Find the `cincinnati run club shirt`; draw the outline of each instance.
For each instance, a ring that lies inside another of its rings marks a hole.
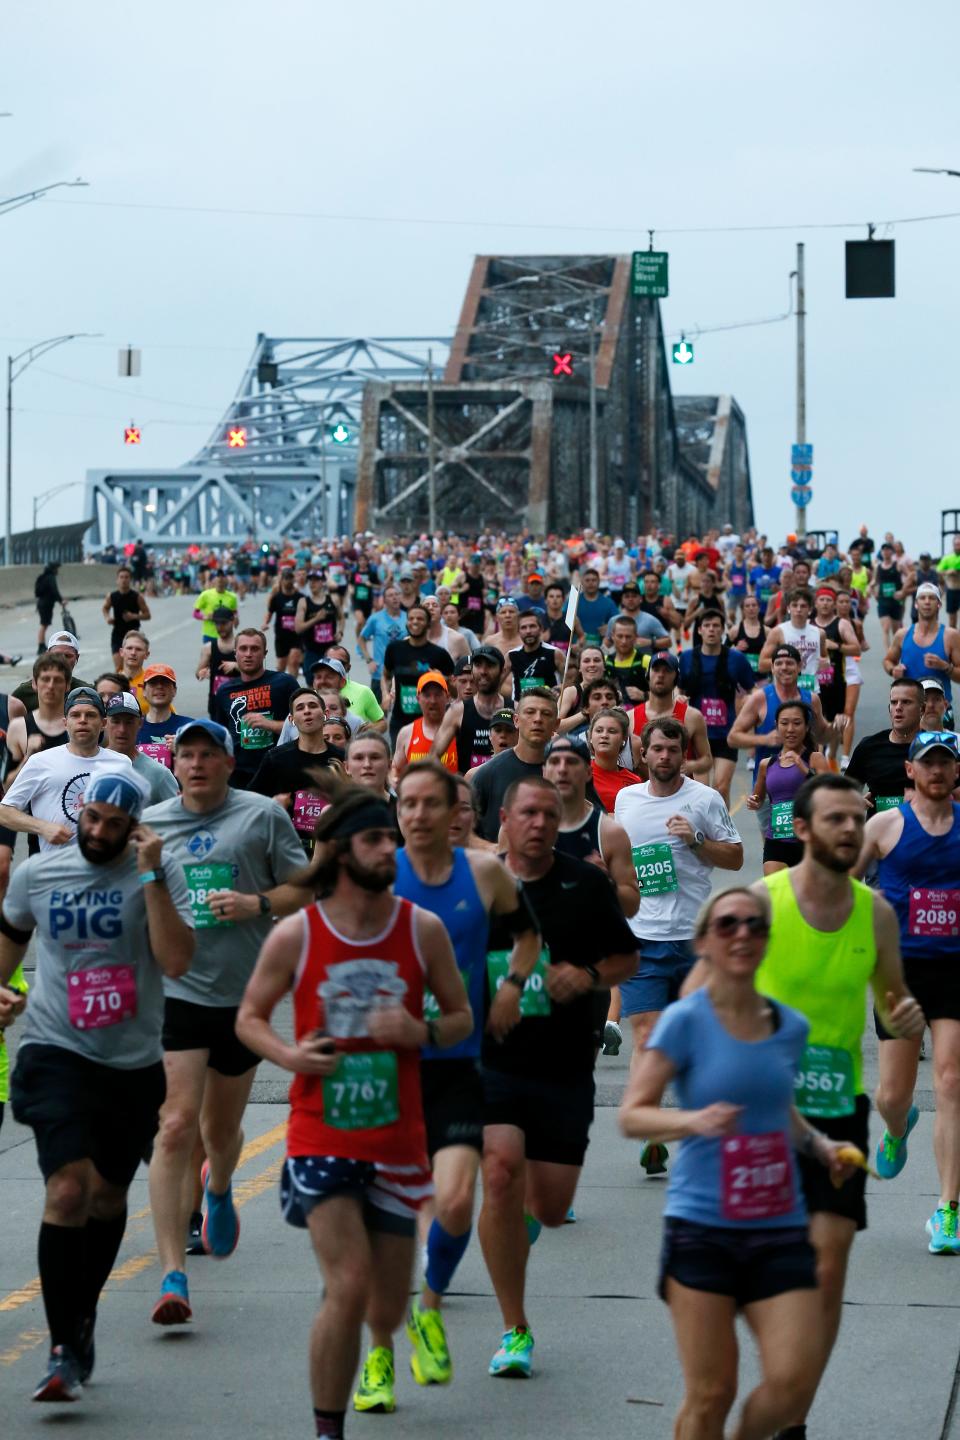
[[[290,696],[300,686],[297,679],[285,673],[265,670],[260,677],[252,680],[232,681],[217,691],[212,703],[212,718],[228,729],[233,736],[235,763],[231,784],[243,789],[257,771],[265,750],[275,747],[280,733],[248,725],[247,718],[254,714],[262,714],[281,722],[288,718]]]

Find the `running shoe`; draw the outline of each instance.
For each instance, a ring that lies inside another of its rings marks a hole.
[[[183,1271],[173,1271],[166,1274],[162,1280],[160,1296],[153,1309],[151,1317],[153,1323],[166,1326],[187,1323],[192,1319],[192,1309],[189,1302],[187,1276]]]
[[[960,1237],[958,1237],[958,1212],[950,1206],[939,1206],[926,1223],[925,1228],[930,1238],[928,1246],[929,1253],[955,1255],[960,1253]]]
[[[620,1025],[616,1022],[607,1020],[604,1029],[602,1053],[606,1055],[618,1055],[621,1048],[623,1039]]]
[[[353,1397],[354,1410],[360,1412],[392,1413],[395,1409],[394,1383],[395,1377],[393,1352],[385,1347],[375,1347],[369,1351],[364,1364],[359,1387]]]
[[[542,1223],[532,1215],[524,1212],[524,1220],[527,1232],[528,1242],[531,1247],[536,1243],[542,1231]]]
[[[528,1327],[516,1327],[503,1334],[501,1344],[491,1360],[488,1371],[491,1376],[501,1376],[523,1378],[530,1378],[534,1339]]]
[[[218,1259],[228,1258],[237,1248],[240,1230],[240,1221],[233,1202],[231,1185],[222,1195],[214,1194],[209,1187],[209,1163],[205,1161],[201,1173],[206,1209],[201,1230],[202,1242],[206,1253]]]
[[[577,1223],[577,1216],[574,1208],[571,1204],[565,1217],[564,1224],[572,1224]]]
[[[18,666],[22,659],[22,655],[18,654],[16,655],[11,655],[9,659],[9,664],[12,666]]]
[[[50,1350],[47,1372],[35,1390],[32,1397],[33,1401],[45,1403],[62,1403],[79,1401],[82,1397],[83,1391],[77,1362],[72,1350],[68,1346],[59,1345]]]
[[[919,1112],[917,1106],[912,1106],[908,1115],[906,1129],[902,1137],[894,1137],[885,1129],[876,1150],[876,1168],[882,1179],[890,1179],[899,1175],[906,1165],[908,1156],[907,1141],[919,1118]]]
[[[640,1167],[644,1170],[648,1177],[665,1175],[667,1171],[668,1150],[666,1145],[659,1142],[646,1142],[642,1148],[639,1160]]]
[[[187,1241],[185,1252],[187,1256],[202,1256],[207,1253],[204,1247],[202,1235],[203,1219],[204,1219],[202,1211],[197,1211],[192,1213],[188,1224]]]
[[[411,1370],[417,1383],[421,1385],[449,1383],[454,1373],[446,1337],[443,1319],[439,1310],[427,1309],[414,1302],[406,1326],[406,1333],[414,1348],[410,1358]]]
[[[97,1314],[83,1321],[80,1326],[77,1347],[77,1357],[79,1377],[82,1384],[87,1382],[93,1373],[95,1362],[95,1343],[94,1334]]]

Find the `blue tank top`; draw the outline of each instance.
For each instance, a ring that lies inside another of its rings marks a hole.
[[[905,957],[920,958],[960,957],[960,805],[953,803],[953,825],[947,835],[933,836],[924,829],[910,804],[899,806],[903,819],[902,835],[892,851],[878,863],[876,883],[896,912],[900,927],[902,952]]]
[[[783,702],[778,695],[775,682],[771,682],[763,686],[762,692],[765,699],[765,714],[763,720],[754,726],[757,734],[768,734],[775,730],[777,710]],[[753,763],[753,779],[755,784],[761,761],[774,755],[780,746],[756,746]],[[801,691],[796,698],[809,707],[809,699]]]
[[[404,849],[397,850],[397,873],[393,893],[439,916],[448,932],[455,954],[456,962],[464,980],[474,1017],[474,1029],[470,1036],[453,1047],[444,1048],[424,1047],[422,1056],[424,1060],[475,1059],[480,1055],[486,1005],[487,946],[489,918],[478,892],[466,854],[462,848],[454,848],[452,873],[443,885],[426,885],[416,874]],[[429,992],[425,992],[424,1017],[430,1018]],[[433,1014],[438,1013],[434,1001]]]
[[[932,654],[946,661],[945,640],[945,626],[941,624],[933,641],[929,646],[919,646],[914,639],[915,626],[911,625],[904,636],[901,652],[901,664],[905,667],[908,678],[920,681],[933,678],[937,679],[943,686],[948,708],[952,703],[951,683],[948,670],[928,670],[924,662],[925,655]]]

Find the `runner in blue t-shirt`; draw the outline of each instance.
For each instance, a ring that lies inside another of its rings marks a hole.
[[[401,606],[400,592],[397,586],[388,583],[383,592],[383,609],[374,611],[357,634],[358,648],[370,671],[370,686],[379,702],[383,659],[388,645],[393,641],[405,637],[407,633],[406,615]],[[367,643],[368,639],[373,641],[373,653],[371,656]]]

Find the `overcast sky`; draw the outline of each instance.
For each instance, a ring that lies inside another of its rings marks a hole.
[[[894,529],[913,551],[939,548],[940,508],[960,504],[956,448],[960,218],[877,230],[897,240],[897,299],[844,301],[844,239],[867,235],[865,228],[802,230],[797,225],[960,212],[960,179],[911,173],[913,165],[960,167],[956,76],[958,6],[937,0],[911,13],[891,0],[665,4],[518,0],[465,4],[215,0],[141,7],[126,0],[7,0],[0,25],[0,170],[0,197],[81,174],[91,188],[60,192],[0,219],[0,345],[4,354],[63,331],[104,332],[102,341],[69,343],[25,373],[15,386],[14,529],[28,527],[32,495],[97,467],[130,465],[122,426],[135,418],[145,435],[137,460],[152,466],[185,463],[207,437],[232,396],[257,335],[452,334],[474,253],[626,252],[646,245],[649,226],[670,254],[671,294],[663,309],[668,332],[763,318],[786,311],[797,240],[806,242],[808,305],[808,439],[816,444],[810,527]],[[792,526],[788,450],[794,435],[795,331],[791,322],[702,336],[692,368],[672,371],[676,393],[732,392],[746,413],[758,523],[778,538]],[[292,219],[183,212],[175,207],[301,211],[378,219]],[[144,349],[141,380],[119,380],[115,350],[128,341]],[[672,228],[783,224],[770,233],[664,235]],[[80,487],[46,504],[41,521],[81,516]]]

